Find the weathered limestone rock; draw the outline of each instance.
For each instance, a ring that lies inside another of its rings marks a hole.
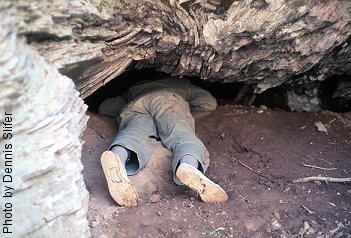
[[[333,75],[351,72],[351,2],[347,0],[325,1],[309,0],[305,1],[261,0],[230,1],[214,0],[195,1],[191,0],[178,1],[138,0],[123,1],[119,0],[55,0],[51,1],[27,0],[12,1],[6,0],[0,3],[2,9],[12,15],[18,29],[45,58],[59,68],[61,72],[73,78],[83,98],[89,95],[128,68],[138,68],[153,67],[160,71],[175,75],[187,75],[198,76],[206,80],[226,82],[244,82],[256,85],[255,93],[260,93],[272,87],[287,84],[291,87],[298,84],[308,84],[314,81],[322,81]]]
[[[9,19],[2,16],[0,20],[0,48],[2,53],[0,57],[0,122],[2,126],[5,118],[5,112],[11,114],[12,121],[11,130],[12,138],[1,136],[0,141],[1,154],[0,169],[1,179],[6,174],[12,176],[12,182],[5,183],[1,182],[1,195],[0,204],[3,211],[5,203],[12,203],[12,225],[10,229],[12,234],[4,234],[4,237],[88,237],[90,233],[86,217],[89,196],[84,184],[81,172],[82,166],[80,159],[82,145],[81,134],[86,125],[87,119],[85,113],[87,108],[79,96],[79,92],[74,89],[74,84],[71,79],[60,74],[55,67],[47,64],[41,56],[16,37],[13,24]],[[15,189],[12,197],[4,198],[5,185]],[[1,211],[0,222],[2,225],[10,215],[6,216]],[[6,128],[1,129],[2,135]],[[6,164],[4,155],[8,158]]]
[[[286,91],[286,98],[287,102],[286,104],[289,108],[291,111],[304,112],[302,111],[313,112],[318,112],[321,108],[321,103],[318,97],[318,91],[317,87],[312,89],[302,89],[298,90],[294,89],[292,90]]]

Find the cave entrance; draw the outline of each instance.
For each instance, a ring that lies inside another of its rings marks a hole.
[[[115,79],[106,84],[105,86],[101,87],[91,95],[85,99],[85,103],[89,106],[89,110],[96,112],[103,100],[110,97],[115,97],[124,93],[129,87],[138,82],[146,80],[154,79],[156,80],[161,78],[172,77],[169,75],[151,68],[147,69],[133,70],[127,70]],[[220,105],[227,104],[236,104],[249,105],[253,104],[255,97],[252,98],[253,94],[253,86],[249,84],[249,85],[239,82],[224,83],[218,82],[212,82],[201,79],[197,77],[188,77],[192,83],[205,89],[211,93],[217,100]]]
[[[210,91],[218,99],[219,107],[215,111],[208,113],[194,113],[196,133],[209,151],[211,163],[206,175],[225,189],[230,197],[226,204],[204,204],[193,191],[173,183],[170,164],[172,153],[163,147],[162,143],[158,141],[149,164],[142,170],[130,178],[136,188],[140,198],[136,208],[120,208],[110,197],[100,162],[100,156],[109,146],[117,131],[116,119],[96,113],[98,106],[105,98],[120,95],[132,84],[142,80],[169,76],[151,69],[127,71],[98,90],[85,100],[89,107],[89,121],[83,137],[85,142],[82,152],[83,174],[90,196],[88,219],[93,237],[118,237],[122,234],[131,237],[146,234],[150,237],[186,236],[190,237],[223,227],[220,233],[227,237],[234,237],[238,234],[250,237],[259,232],[277,234],[277,230],[272,230],[272,223],[280,222],[285,233],[296,234],[305,226],[300,222],[308,220],[316,232],[326,233],[334,227],[336,219],[348,221],[350,210],[349,187],[343,183],[327,184],[317,178],[349,178],[351,171],[351,133],[351,117],[349,113],[336,113],[331,111],[294,113],[283,110],[274,110],[269,107],[281,107],[276,102],[282,100],[278,95],[284,95],[284,87],[269,90],[266,94],[253,96],[254,85],[246,86],[240,83],[223,84],[218,82],[210,83],[197,78],[190,78],[194,83]],[[317,180],[312,183],[300,184],[298,178],[312,177]],[[329,87],[327,83],[320,86],[321,95],[325,93],[324,88]],[[316,126],[316,122],[323,124],[327,131],[321,130]],[[256,231],[250,230],[252,225],[257,223]],[[345,225],[342,229],[345,233],[350,225]],[[259,105],[267,104],[268,108]]]
[[[323,109],[338,112],[347,112],[351,111],[351,75],[344,74],[342,75],[337,75],[329,78],[321,82],[319,89],[319,95]]]
[[[197,77],[188,77],[192,83],[205,89],[211,93],[217,100],[219,105],[232,104],[247,106],[253,105],[257,107],[263,105],[269,108],[274,108],[289,111],[311,111],[328,110],[336,112],[347,112],[351,110],[351,98],[350,93],[351,83],[349,75],[335,75],[321,82],[317,82],[307,87],[297,85],[293,87],[284,84],[267,90],[260,94],[254,94],[255,84],[247,84],[240,82],[223,83],[219,82],[212,82],[201,79]],[[146,69],[132,70],[128,70],[96,91],[91,95],[85,99],[85,103],[89,106],[89,110],[96,112],[98,107],[105,98],[119,96],[132,85],[140,81],[154,79],[156,80],[161,78],[170,77],[169,75],[151,68]]]

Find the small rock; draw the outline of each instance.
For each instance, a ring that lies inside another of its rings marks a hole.
[[[258,114],[262,114],[264,111],[261,109],[257,111]]]
[[[263,110],[267,110],[268,109],[267,106],[263,105],[259,105],[261,106],[259,108]]]
[[[275,218],[279,220],[281,218],[279,213],[278,212],[274,212],[273,215]]]
[[[273,229],[276,230],[281,228],[281,225],[276,218],[272,218],[271,223]]]
[[[243,220],[244,225],[247,230],[250,231],[256,232],[257,231],[266,223],[266,220],[262,218],[258,217],[255,218]]]
[[[307,223],[309,222],[304,221],[303,226],[300,230],[299,235],[302,236],[305,234],[310,227],[311,226]]]
[[[223,131],[219,137],[220,139],[224,139],[225,137],[225,133]]]
[[[92,228],[98,226],[99,225],[99,221],[95,220],[93,221],[92,221],[90,225]]]
[[[161,196],[158,194],[153,194],[152,196],[151,194],[150,201],[152,203],[156,203],[160,201],[161,200]]]
[[[157,215],[160,216],[164,215],[163,214],[161,211],[157,211]]]
[[[272,233],[272,227],[271,226],[267,226],[266,229],[267,234],[268,233]]]
[[[141,223],[145,226],[150,226],[151,222],[150,224],[150,221],[146,220]]]

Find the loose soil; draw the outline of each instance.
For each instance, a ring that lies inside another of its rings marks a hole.
[[[82,161],[84,165],[83,175],[90,194],[88,217],[93,237],[107,238],[114,237],[351,237],[351,183],[334,183],[318,182],[292,183],[296,179],[309,176],[324,176],[342,178],[351,177],[351,113],[339,114],[326,111],[319,113],[291,113],[263,108],[245,107],[230,105],[222,105],[215,112],[194,114],[196,121],[196,133],[209,150],[211,161],[207,176],[222,186],[229,194],[229,202],[222,204],[206,204],[200,201],[196,193],[186,187],[175,185],[172,181],[170,166],[171,153],[159,143],[147,167],[131,178],[137,189],[140,199],[138,206],[133,208],[119,207],[110,197],[100,163],[100,156],[112,140],[117,130],[116,120],[93,113],[89,113],[90,119],[83,138],[85,142],[83,150]],[[327,133],[318,131],[314,124],[320,120],[326,127]],[[307,167],[303,164],[335,169],[329,170]]]

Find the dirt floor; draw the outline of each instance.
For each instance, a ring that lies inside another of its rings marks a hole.
[[[292,183],[295,179],[311,176],[324,176],[342,178],[351,178],[351,113],[339,114],[326,111],[319,113],[291,113],[264,108],[244,107],[225,104],[212,113],[195,113],[197,134],[207,147],[210,153],[211,163],[206,175],[221,185],[228,192],[229,200],[226,204],[206,204],[200,201],[196,193],[187,188],[173,184],[170,172],[170,163],[171,153],[159,143],[148,166],[136,175],[131,177],[139,193],[140,200],[138,206],[133,208],[118,207],[110,197],[100,163],[100,155],[108,146],[117,130],[116,121],[112,118],[105,117],[89,112],[90,118],[83,138],[85,142],[82,158],[85,181],[90,194],[90,203],[88,217],[93,237],[105,238],[110,237],[351,237],[351,183],[312,182]],[[319,131],[314,123],[318,121],[325,125],[327,132]]]

